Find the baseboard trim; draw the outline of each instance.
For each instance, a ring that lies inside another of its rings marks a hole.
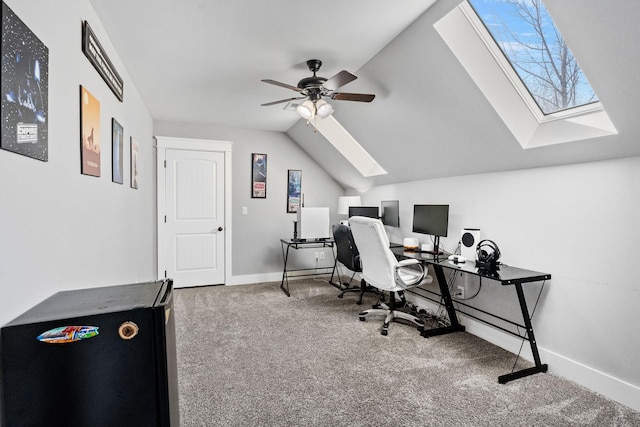
[[[230,283],[226,283],[226,285],[245,285],[262,283],[269,282],[281,281],[282,277],[282,272],[278,273],[270,273],[249,275],[235,276],[231,277]]]
[[[549,371],[581,385],[610,399],[622,404],[636,411],[640,411],[640,387],[636,386],[578,362],[543,348],[539,347],[540,351],[541,357],[549,366]]]
[[[549,350],[538,346],[541,362],[549,365],[549,372],[570,380],[614,401],[626,406],[636,411],[640,411],[640,387],[631,384]],[[520,350],[522,340],[518,338],[469,317],[459,314],[459,322],[465,326],[466,331],[508,351],[517,354]],[[421,307],[437,311],[439,306],[430,301],[415,295],[408,295],[408,299]],[[529,361],[534,361],[529,343],[525,341],[520,356]]]

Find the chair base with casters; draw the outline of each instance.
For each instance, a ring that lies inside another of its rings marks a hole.
[[[389,304],[382,302],[375,304],[372,308],[359,313],[359,320],[364,321],[369,317],[384,317],[384,322],[381,331],[381,335],[387,335],[389,326],[391,322],[397,322],[406,324],[411,326],[415,326],[418,330],[424,329],[424,322],[415,310],[408,307],[402,291],[398,292],[390,292]],[[398,307],[396,299],[396,294],[401,297],[402,306]]]
[[[357,305],[361,305],[365,293],[369,292],[377,295],[383,298],[383,294],[377,289],[368,285],[364,279],[361,279],[359,286],[350,287],[352,286],[350,284],[356,274],[354,274],[349,282],[342,282],[342,286],[344,287],[338,296],[338,298],[343,298],[345,293],[350,292],[359,292],[359,297],[356,303]]]

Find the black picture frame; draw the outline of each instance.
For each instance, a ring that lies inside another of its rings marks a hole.
[[[289,169],[288,171],[287,188],[287,213],[297,213],[301,205],[302,201],[301,181],[302,175],[302,171]]]
[[[267,154],[257,153],[252,153],[252,169],[251,192],[251,198],[266,198],[267,194]]]
[[[1,111],[2,133],[0,141],[0,148],[41,161],[48,161],[48,66],[49,50],[42,42],[6,4],[2,1],[1,32]]]
[[[123,80],[119,75],[87,21],[83,21],[82,36],[82,51],[100,75],[119,101],[123,102],[124,90],[124,85]]]
[[[124,130],[121,124],[114,118],[112,118],[112,182],[120,184],[123,184],[124,180]]]

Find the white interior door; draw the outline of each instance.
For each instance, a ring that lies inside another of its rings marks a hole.
[[[166,277],[174,279],[174,285],[179,287],[221,284],[225,282],[225,221],[224,196],[225,160],[224,153],[167,149],[166,153],[165,182],[165,252]]]

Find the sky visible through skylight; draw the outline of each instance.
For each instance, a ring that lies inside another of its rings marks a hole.
[[[549,114],[599,101],[594,92],[543,4],[541,0],[467,0],[471,5],[544,114]]]

